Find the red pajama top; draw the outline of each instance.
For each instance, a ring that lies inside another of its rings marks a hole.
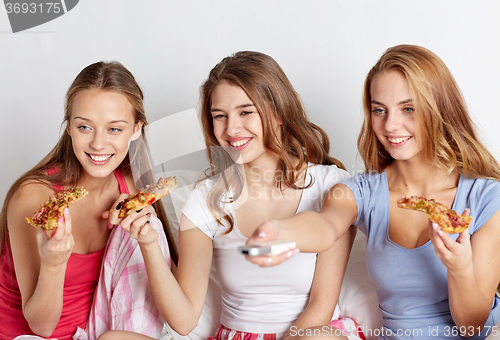
[[[63,296],[63,307],[61,317],[57,326],[50,338],[62,339],[71,339],[78,326],[84,330],[86,326],[94,294],[99,277],[105,247],[97,252],[86,254],[80,254],[72,253],[68,261],[65,277]],[[22,313],[22,300],[15,273],[10,247],[4,241],[0,263],[0,340],[10,340],[20,335],[34,335]],[[129,193],[126,183],[122,174],[119,170],[115,170],[115,175],[118,181],[121,193]],[[54,191],[62,190],[61,186],[54,186]]]

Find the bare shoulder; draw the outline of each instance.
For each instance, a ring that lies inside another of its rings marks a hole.
[[[340,183],[332,187],[327,194],[324,200],[320,213],[330,221],[337,221],[346,228],[355,222],[357,218],[358,210],[356,200],[353,193],[349,187]]]
[[[48,185],[38,181],[33,180],[29,180],[24,182],[13,195],[9,204],[7,213],[8,219],[8,226],[9,231],[13,225],[13,219],[18,222],[21,217],[31,217],[35,211],[53,195],[53,189]]]
[[[356,201],[353,193],[349,187],[342,183],[338,183],[331,188],[327,194],[325,198],[325,204],[334,204],[334,202],[345,202],[346,204],[350,203],[355,205]],[[338,204],[340,203],[335,203]]]

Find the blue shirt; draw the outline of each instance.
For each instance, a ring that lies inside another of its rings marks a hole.
[[[378,334],[369,333],[373,330],[366,330],[366,335],[380,335],[379,339],[461,339],[460,331],[455,325],[451,316],[448,298],[447,269],[436,255],[431,241],[413,249],[407,249],[390,240],[388,231],[390,205],[389,190],[385,171],[379,174],[359,174],[343,182],[353,193],[357,202],[358,216],[355,224],[367,237],[366,263],[368,272],[376,285],[384,327]],[[473,220],[468,230],[471,235],[482,227],[500,207],[500,181],[485,179],[466,179],[461,175],[452,209],[460,213],[468,207]],[[495,296],[490,315],[485,325],[485,329],[479,334],[468,339],[483,339],[492,332],[500,317],[500,300]],[[451,238],[456,239],[459,234],[452,234]],[[468,331],[462,328],[463,333]]]

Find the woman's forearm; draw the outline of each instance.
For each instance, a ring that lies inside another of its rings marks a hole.
[[[63,305],[63,295],[66,265],[54,267],[50,266],[46,266],[42,264],[40,268],[40,272],[35,290],[30,298],[26,302],[23,309],[23,314],[29,325],[31,330],[36,334],[45,337],[50,337],[54,331],[61,317]]]
[[[474,329],[474,333],[478,333],[479,329],[483,327],[490,314],[492,304],[486,296],[481,291],[477,285],[472,264],[471,266],[459,272],[448,271],[448,278],[449,298],[450,310],[454,321],[457,327],[469,330]],[[466,335],[473,335],[468,330]]]
[[[176,280],[164,258],[158,243],[147,246],[141,246],[141,250],[145,261],[148,278],[155,303],[161,314],[172,328],[178,333],[182,335],[186,335],[192,331],[198,323],[201,312],[201,308],[196,308],[181,288]]]
[[[295,241],[297,248],[299,248],[301,252],[308,252],[313,253],[328,250],[339,236],[325,218],[321,214],[310,211],[303,211],[294,216],[284,220],[276,221],[279,226],[279,239]]]

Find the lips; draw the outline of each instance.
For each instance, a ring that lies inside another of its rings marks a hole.
[[[402,145],[413,137],[409,136],[405,136],[407,137],[387,137],[388,141],[393,145],[395,146],[400,145]]]
[[[228,141],[229,144],[234,147],[238,147],[247,144],[248,142],[251,138],[243,138],[245,139],[241,139],[232,141]]]
[[[105,162],[110,159],[113,155],[114,154],[92,154],[86,153],[89,158],[93,161],[98,163],[102,163]]]
[[[253,138],[240,138],[236,139],[232,139],[227,141],[228,142],[230,147],[234,148],[240,151],[247,147],[252,139]]]

